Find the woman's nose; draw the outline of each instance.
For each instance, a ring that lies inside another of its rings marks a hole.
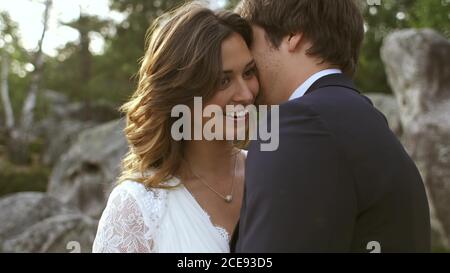
[[[251,89],[248,82],[243,79],[242,78],[239,82],[238,87],[233,97],[233,100],[237,103],[244,105],[252,104],[254,101],[256,94],[253,93]]]

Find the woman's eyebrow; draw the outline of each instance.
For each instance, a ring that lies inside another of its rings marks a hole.
[[[254,59],[253,61],[252,59],[245,67],[245,69],[249,67],[254,65],[255,63]],[[233,72],[233,70],[224,70],[223,73],[226,74],[232,74]]]
[[[255,65],[255,61],[253,60],[252,60],[244,67],[247,68],[251,66]]]

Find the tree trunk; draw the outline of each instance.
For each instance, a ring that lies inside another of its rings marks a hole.
[[[92,55],[89,49],[90,43],[91,41],[89,36],[90,30],[90,17],[87,16],[80,13],[80,17],[78,22],[80,27],[78,28],[80,35],[80,62],[81,60],[80,70],[81,82],[85,84],[87,88],[91,77],[91,73]],[[90,96],[86,89],[84,97],[84,102],[89,108],[90,102]],[[87,118],[91,118],[91,111],[87,111]]]
[[[2,59],[1,78],[1,95],[3,106],[5,113],[5,128],[8,132],[9,131],[13,128],[15,124],[14,115],[12,109],[12,105],[10,100],[9,91],[8,81],[9,69],[9,61],[7,51],[6,53],[6,49],[3,53]]]
[[[34,65],[35,69],[33,73],[29,91],[26,98],[22,111],[22,115],[21,128],[25,133],[29,130],[32,125],[34,116],[34,111],[36,104],[36,99],[39,88],[39,85],[42,77],[43,69],[42,70],[44,61],[43,58],[42,46],[48,26],[48,22],[49,16],[52,0],[47,0],[45,3],[45,9],[43,23],[43,31],[40,39],[38,45],[38,50],[36,54],[35,64]]]
[[[38,49],[36,53],[34,65],[35,69],[33,72],[29,90],[23,105],[21,119],[21,123],[10,130],[8,136],[7,150],[10,161],[16,164],[23,165],[31,164],[31,156],[29,146],[31,139],[30,133],[33,123],[35,107],[36,107],[36,100],[43,71],[44,55],[43,57],[42,46],[48,26],[48,22],[50,10],[52,4],[52,0],[47,0],[45,3],[45,10],[43,18],[43,30],[38,45]]]

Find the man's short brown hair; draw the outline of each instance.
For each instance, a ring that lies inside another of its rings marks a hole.
[[[355,2],[357,0],[243,0],[237,9],[237,12],[251,23],[261,27],[266,31],[268,39],[276,49],[279,47],[282,39],[288,35],[301,32],[313,45],[307,52],[307,54],[319,57],[324,61],[341,68],[343,72],[349,75],[353,75],[355,71],[364,34],[363,19],[359,8]]]

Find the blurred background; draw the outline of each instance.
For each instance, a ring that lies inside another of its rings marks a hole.
[[[0,230],[0,252],[90,252],[98,221],[119,170],[120,160],[127,150],[126,142],[121,132],[124,126],[117,109],[134,91],[140,58],[144,55],[144,39],[146,30],[156,17],[185,1],[170,0],[0,0]],[[427,188],[433,220],[433,252],[449,251],[450,239],[450,0],[356,0],[363,10],[365,22],[365,41],[361,52],[359,68],[355,80],[357,85],[387,117],[391,127],[418,165]],[[207,3],[213,8],[233,8],[239,0],[211,1]]]

